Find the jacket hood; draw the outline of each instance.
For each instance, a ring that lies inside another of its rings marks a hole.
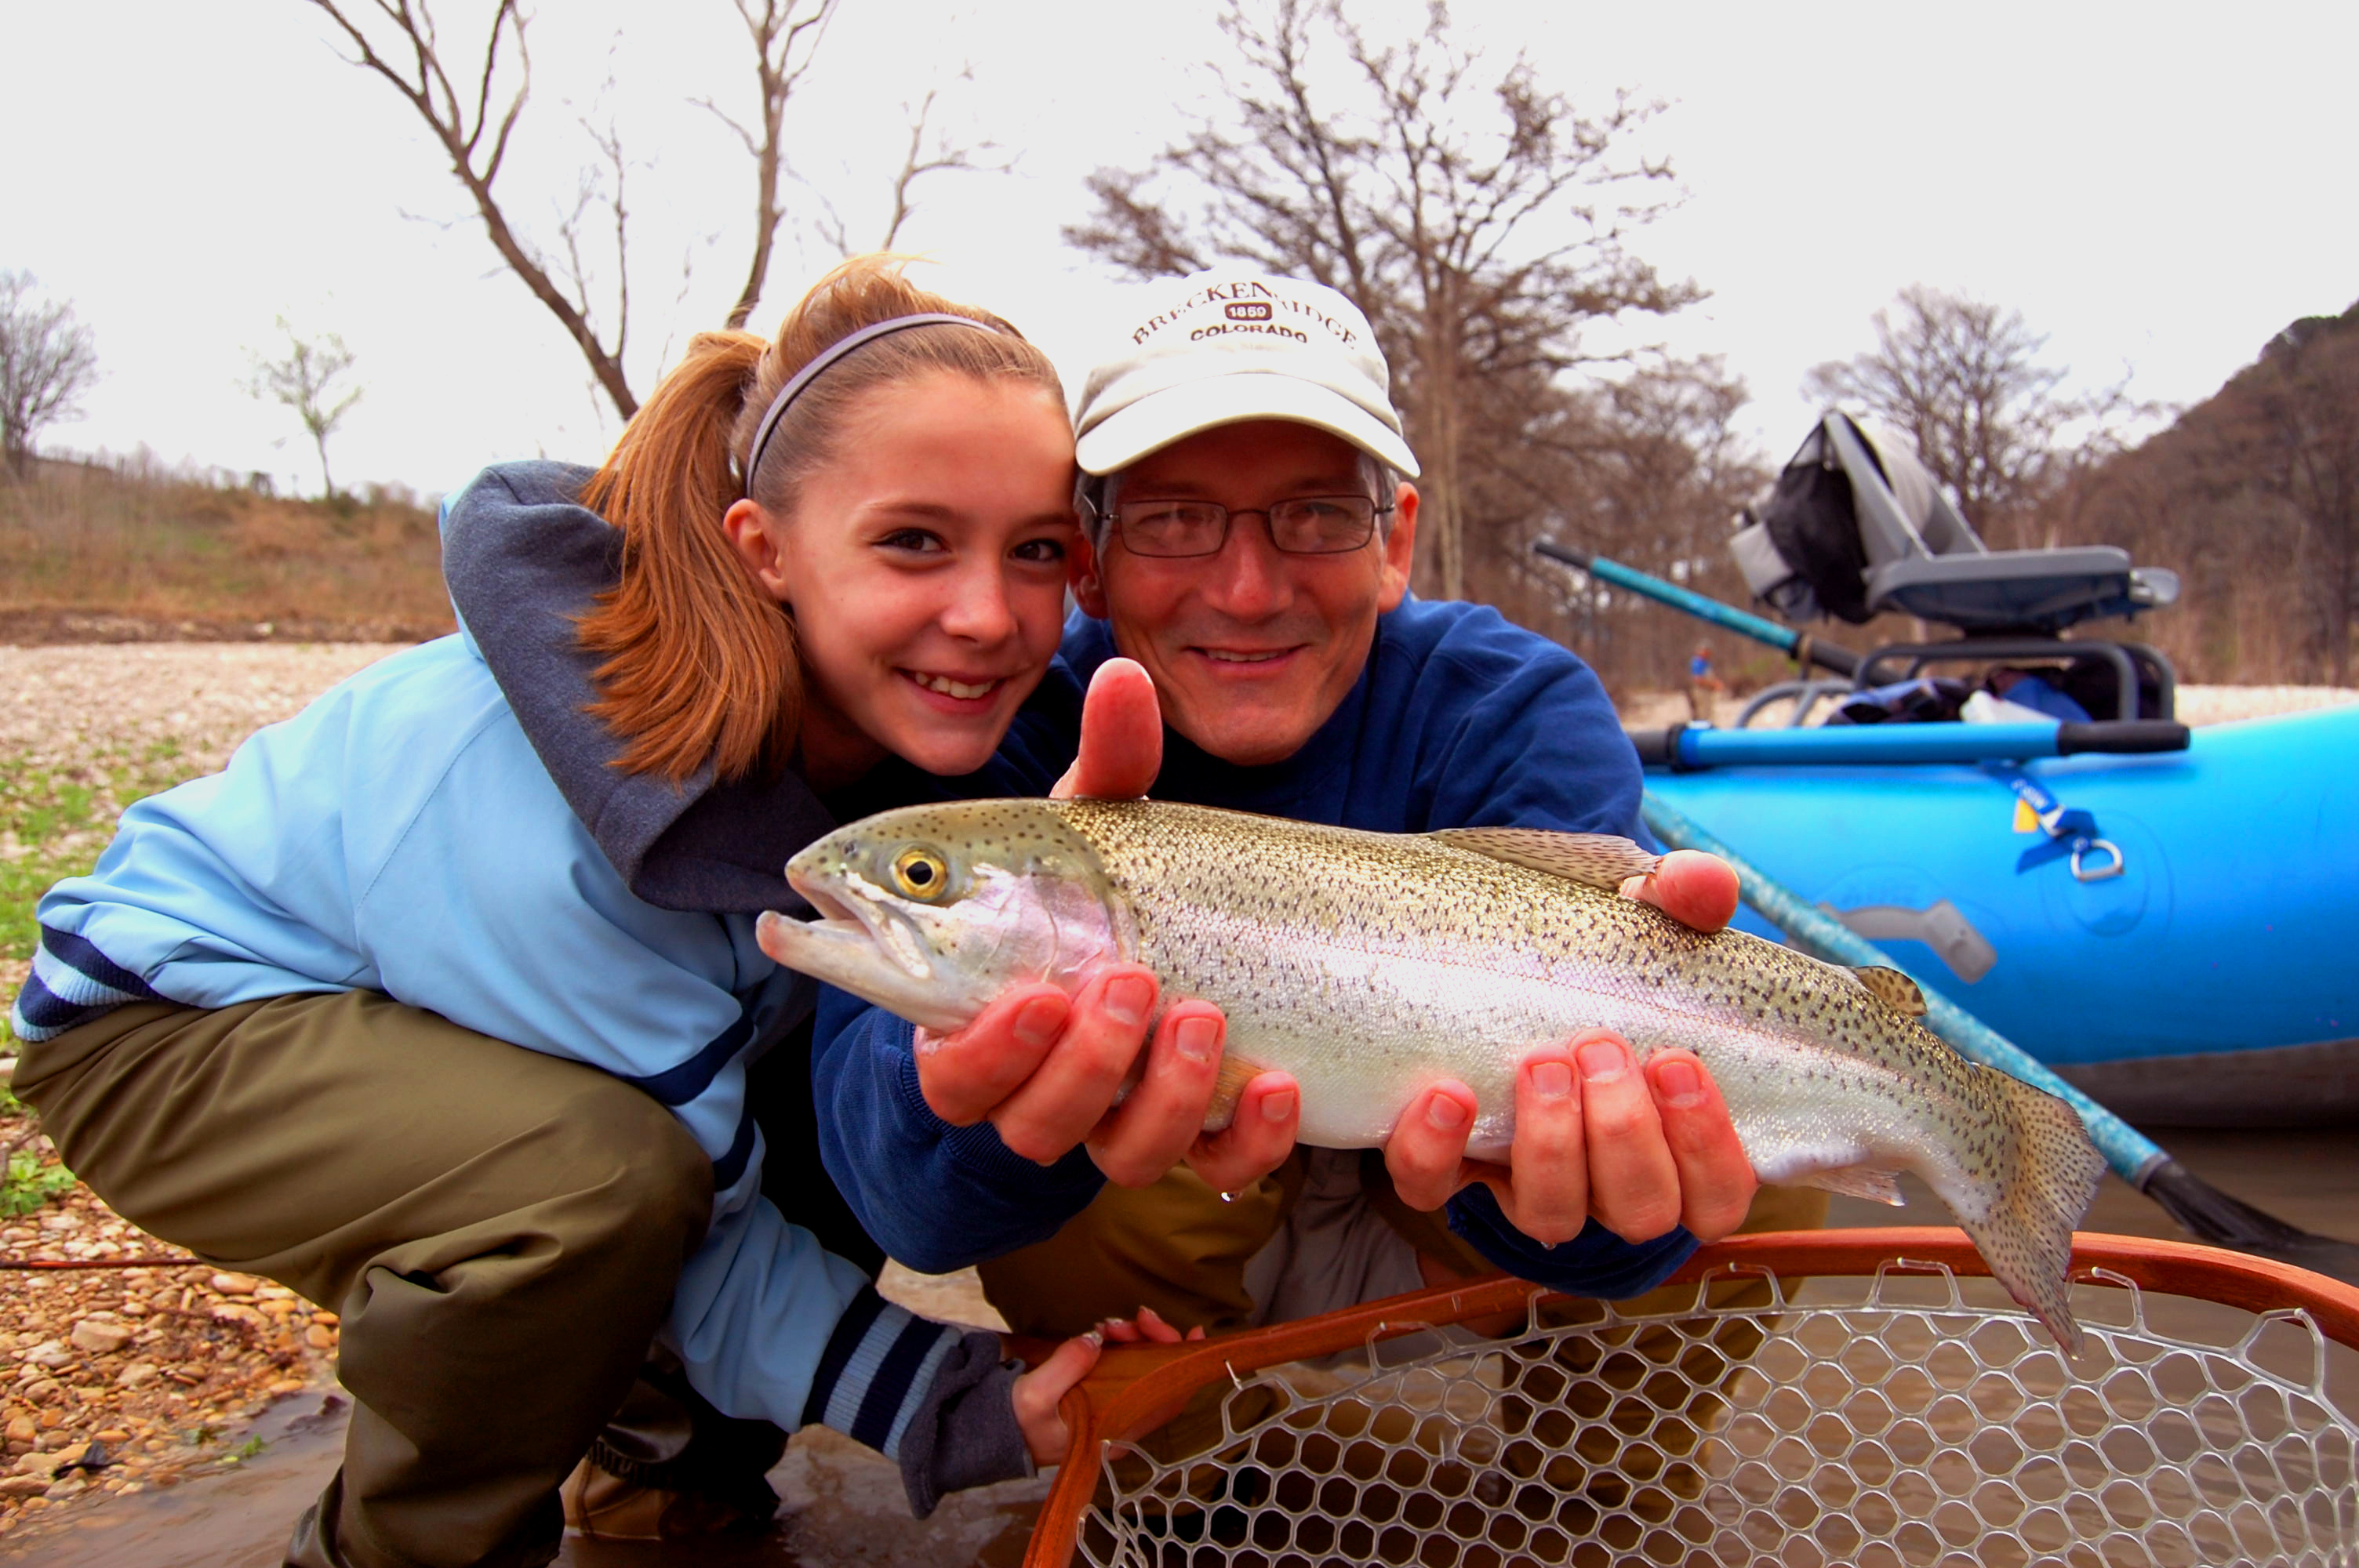
[[[682,784],[616,768],[623,741],[584,709],[598,697],[592,675],[600,660],[579,646],[574,622],[620,580],[622,534],[577,500],[593,470],[547,460],[489,467],[442,509],[444,577],[463,635],[486,663],[533,748],[578,818],[635,894],[659,908],[738,914],[803,908],[782,874],[787,859],[836,823],[799,773],[714,784],[709,764]]]

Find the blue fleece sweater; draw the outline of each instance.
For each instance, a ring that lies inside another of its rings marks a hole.
[[[1341,707],[1300,751],[1278,764],[1249,769],[1221,762],[1169,730],[1155,797],[1379,831],[1420,832],[1450,827],[1515,826],[1645,838],[1639,821],[1640,768],[1599,681],[1568,651],[1508,623],[1486,606],[1410,600],[1381,618],[1366,669]],[[919,1090],[909,1024],[830,988],[821,990],[812,1065],[824,1162],[872,1236],[896,1258],[921,1271],[948,1271],[1047,1238],[1093,1198],[1103,1180],[1082,1150],[1046,1168],[1009,1152],[988,1124],[954,1129],[932,1114]],[[1685,1230],[1634,1246],[1593,1222],[1571,1243],[1546,1249],[1509,1226],[1487,1187],[1472,1187],[1450,1203],[1451,1227],[1496,1265],[1522,1277],[1582,1294],[1619,1299],[1653,1288],[1696,1247]],[[1106,623],[1075,616],[1063,648],[1073,685],[1063,697],[1045,692],[1016,722],[995,771],[968,782],[975,793],[1044,793],[1075,750],[1080,689],[1115,649]]]

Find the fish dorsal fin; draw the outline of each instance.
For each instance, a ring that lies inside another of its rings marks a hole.
[[[1566,833],[1542,829],[1492,827],[1439,829],[1426,836],[1449,846],[1606,891],[1617,891],[1628,878],[1653,874],[1661,860],[1628,838],[1611,835]]]
[[[1855,967],[1847,971],[1868,991],[1897,1011],[1910,1017],[1921,1017],[1928,1011],[1925,998],[1915,981],[1900,970],[1883,967]]]

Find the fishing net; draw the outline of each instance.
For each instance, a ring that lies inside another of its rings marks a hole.
[[[1692,1305],[1649,1317],[1514,1292],[1426,1292],[1375,1308],[1183,1351],[1121,1393],[1093,1388],[1090,1416],[1027,1561],[1045,1567],[1078,1558],[1098,1568],[1275,1568],[1341,1563],[1479,1568],[1518,1563],[2103,1565],[2255,1563],[2359,1566],[2359,1430],[2328,1384],[2352,1368],[2329,1336],[2359,1343],[2359,1292],[2297,1271],[2204,1249],[2084,1236],[2074,1271],[2087,1350],[2069,1364],[2038,1324],[1964,1274],[1976,1261],[1955,1232],[1921,1231],[1907,1262],[1821,1238],[1804,1249],[1725,1244],[1742,1269],[1860,1274],[1843,1286],[1757,1281],[1751,1305],[1716,1303],[1709,1262]],[[1201,1437],[1191,1453],[1158,1453],[1154,1433],[1193,1389]],[[2198,1337],[2167,1327],[2137,1277],[2208,1312]],[[1512,1302],[1529,1314],[1498,1338],[1445,1327]],[[1356,1347],[1365,1363],[1343,1374],[1266,1362]],[[1387,1343],[1408,1309],[1439,1331]]]

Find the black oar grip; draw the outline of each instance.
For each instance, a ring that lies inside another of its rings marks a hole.
[[[2190,746],[2191,731],[2186,724],[2168,720],[2136,719],[2077,722],[2067,721],[2059,725],[2057,754],[2095,753],[2136,754],[2184,752]]]

